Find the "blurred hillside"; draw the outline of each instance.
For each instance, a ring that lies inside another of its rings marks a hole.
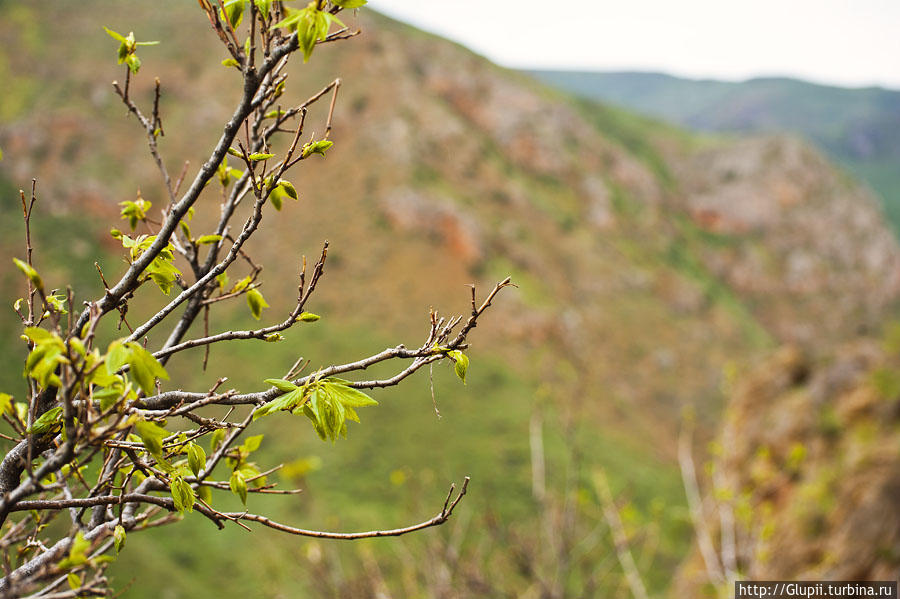
[[[614,104],[696,130],[719,132],[753,133],[793,132],[816,144],[857,177],[866,182],[884,199],[885,209],[896,231],[900,228],[900,138],[900,92],[876,87],[854,89],[826,86],[788,78],[759,78],[741,82],[685,79],[653,72],[591,72],[535,71],[534,75],[540,80],[585,97]]]
[[[716,485],[705,511],[713,536],[732,539],[731,552],[722,551],[723,560],[752,580],[802,579],[809,580],[891,580],[900,565],[900,520],[894,504],[900,484],[897,467],[898,423],[900,416],[900,364],[897,359],[900,336],[895,324],[881,343],[868,339],[840,345],[818,359],[794,347],[783,347],[737,384],[724,420],[723,429],[713,448],[710,466]],[[709,578],[699,551],[694,551],[675,580],[673,596],[701,596]]]
[[[434,373],[441,420],[434,415],[427,374],[375,397],[382,403],[338,446],[322,445],[305,423],[274,419],[263,445],[273,463],[316,455],[323,468],[300,476],[304,495],[262,504],[295,525],[348,530],[398,525],[430,515],[450,481],[472,475],[467,521],[402,542],[380,541],[356,549],[234,529],[219,533],[200,518],[132,540],[114,572],[121,585],[138,576],[126,597],[297,596],[297,587],[317,596],[375,596],[374,579],[407,596],[464,597],[538,593],[538,576],[513,558],[541,547],[539,518],[546,505],[532,497],[529,426],[539,414],[545,424],[549,488],[574,490],[586,505],[597,504],[589,481],[594,468],[605,467],[615,492],[629,502],[636,521],[659,525],[658,554],[645,571],[654,593],[663,591],[692,543],[674,453],[681,409],[692,405],[709,431],[723,409],[723,370],[739,371],[783,342],[795,342],[814,353],[861,331],[877,330],[894,308],[900,292],[900,251],[874,198],[801,141],[781,136],[738,139],[702,138],[611,107],[570,98],[448,43],[364,10],[346,23],[364,29],[358,39],[319,48],[309,65],[294,64],[286,96],[301,101],[337,77],[344,79],[335,115],[334,146],[324,161],[306,161],[293,179],[301,199],[267,215],[251,253],[265,268],[262,278],[273,321],[293,302],[298,256],[317,254],[325,238],[331,242],[328,267],[310,309],[324,317],[278,344],[250,343],[213,351],[208,374],[199,374],[199,353],[169,370],[182,385],[205,389],[224,371],[235,388],[256,389],[303,354],[317,366],[361,356],[399,342],[416,345],[427,331],[428,307],[465,314],[471,281],[482,291],[509,273],[520,288],[503,295],[475,333],[468,387],[461,387],[444,371]],[[199,166],[239,93],[237,73],[226,67],[202,13],[183,2],[128,3],[94,0],[48,12],[28,4],[5,5],[0,30],[0,73],[6,73],[0,127],[3,255],[21,253],[17,190],[37,177],[40,200],[35,261],[48,283],[75,280],[80,300],[102,292],[92,261],[98,257],[108,280],[123,270],[120,252],[107,230],[118,223],[118,202],[140,193],[159,209],[165,199],[139,129],[124,113],[108,82],[124,75],[115,65],[115,46],[100,25],[164,43],[145,50],[134,98],[147,104],[154,76],[162,79],[163,152],[171,172]],[[460,551],[445,594],[420,591],[435,586],[402,551],[420,552],[444,542]],[[564,583],[569,596],[622,595],[620,585],[572,574]],[[0,389],[21,391],[20,347],[2,343]],[[7,261],[0,262],[0,281],[10,303],[20,282]],[[611,544],[594,540],[582,557],[591,565],[609,557]],[[214,332],[250,319],[241,308],[211,322]],[[5,313],[0,330],[6,340],[17,336],[13,313]],[[587,508],[571,529],[595,524]],[[319,128],[325,114],[313,110],[307,122]],[[143,310],[160,300],[148,290]],[[202,231],[203,214],[191,228]]]

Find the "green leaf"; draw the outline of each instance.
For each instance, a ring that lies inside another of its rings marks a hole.
[[[253,316],[258,321],[261,317],[262,309],[269,307],[261,293],[255,287],[247,292],[247,302]]]
[[[162,441],[170,434],[165,429],[152,422],[146,421],[138,421],[135,425],[135,430],[150,454],[154,455],[158,459],[162,459]]]
[[[269,19],[269,13],[271,8],[272,0],[254,0],[254,3],[259,11],[265,19]]]
[[[265,435],[256,435],[247,438],[242,445],[242,449],[248,453],[248,454],[258,450]]]
[[[49,410],[40,416],[32,425],[28,432],[35,434],[43,434],[48,433],[60,425],[59,421],[61,418],[63,407],[60,405]]]
[[[72,590],[76,590],[80,588],[82,584],[82,580],[80,576],[71,572],[67,574],[67,581],[69,585]]]
[[[188,466],[195,476],[198,476],[205,466],[206,462],[206,454],[202,447],[192,442],[187,447]]]
[[[332,0],[332,3],[345,9],[352,9],[359,8],[367,4],[367,0]]]
[[[248,156],[249,161],[262,161],[270,159],[276,155],[269,153],[253,153]]]
[[[213,433],[211,437],[210,443],[211,451],[216,452],[225,439],[226,433],[224,429],[216,429]]]
[[[132,74],[136,74],[139,70],[142,63],[138,56],[132,53],[125,58],[125,62],[129,68]]]
[[[178,476],[172,479],[170,486],[171,493],[176,510],[181,513],[192,512],[195,499],[195,494],[193,489],[190,484],[185,481],[182,477]]]
[[[284,340],[284,336],[279,333],[273,333],[271,334],[270,334],[265,337],[265,341],[271,343],[278,342]]]
[[[221,62],[222,65],[228,67],[234,67],[240,69],[240,64],[236,59],[232,58],[227,58]]]
[[[225,15],[229,23],[233,29],[238,27],[241,21],[246,5],[245,0],[227,0],[224,5]]]
[[[252,279],[249,275],[236,283],[232,291],[237,292],[241,291],[247,287],[252,281]]]
[[[120,214],[123,219],[127,219],[133,232],[136,228],[138,222],[145,221],[147,213],[152,206],[152,203],[145,200],[138,194],[137,200],[133,201],[128,200],[118,203],[122,207]]]
[[[111,375],[115,374],[129,362],[130,353],[127,347],[119,341],[115,341],[110,344],[106,358],[106,365],[108,373]]]
[[[37,381],[43,388],[50,386],[60,386],[61,382],[56,374],[57,367],[61,364],[69,362],[65,355],[66,347],[62,339],[55,334],[37,327],[27,327],[24,332],[26,337],[34,343],[34,347],[27,357],[23,374],[26,377],[30,377]]]
[[[341,384],[326,383],[328,390],[334,394],[341,404],[354,408],[378,405],[378,402],[367,395],[358,389]]]
[[[85,539],[83,533],[79,531],[73,539],[68,556],[59,562],[57,565],[61,570],[68,570],[78,566],[82,565],[88,561],[87,553],[91,546],[91,542]]]
[[[219,286],[220,292],[224,292],[227,287],[229,283],[229,277],[227,272],[223,272],[218,275],[215,278]]]
[[[246,505],[247,495],[247,487],[245,477],[239,470],[235,470],[232,474],[229,482],[229,486],[232,492],[239,497],[244,505]]]
[[[201,245],[210,244],[214,244],[222,239],[222,235],[209,234],[211,235],[204,235],[196,239],[196,243]]]
[[[304,390],[301,388],[295,388],[295,389],[261,406],[254,412],[253,421],[260,417],[265,416],[280,410],[292,410],[300,404],[304,398]]]
[[[308,322],[315,322],[320,320],[320,316],[316,314],[308,312],[302,312],[296,319],[297,321]]]
[[[115,550],[118,554],[125,545],[126,537],[126,533],[125,528],[121,525],[117,525],[115,528],[113,533]]]
[[[127,43],[126,38],[120,34],[104,26],[103,28],[109,36],[123,44]]]
[[[12,407],[12,397],[8,394],[4,393],[0,393],[0,415],[5,414],[11,411]]]
[[[303,414],[312,422],[314,429],[322,441],[328,440],[324,429],[313,409],[308,405],[303,406]]]
[[[324,157],[327,150],[333,146],[333,142],[329,140],[320,140],[318,141],[306,143],[301,150],[301,158],[305,158],[313,154],[319,154]]]
[[[285,379],[265,379],[264,382],[276,388],[281,391],[287,393],[298,389],[300,388],[293,383]]]
[[[449,351],[447,355],[453,359],[455,363],[454,369],[456,374],[463,382],[465,385],[466,379],[466,375],[469,364],[469,358],[459,350]]]
[[[183,234],[184,234],[185,238],[190,241],[192,238],[191,231],[187,223],[183,221],[179,221],[179,225]]]
[[[243,158],[243,154],[239,151],[233,147],[229,147],[227,151],[228,153],[238,158]]]
[[[16,266],[31,282],[39,291],[43,291],[44,288],[42,279],[33,267],[25,262],[13,257],[13,261]]]
[[[289,181],[281,180],[279,184],[280,187],[287,196],[294,200],[298,200],[298,195],[296,190],[293,184]]]
[[[155,389],[155,382],[157,378],[168,380],[169,377],[166,371],[154,356],[136,342],[127,342],[125,348],[129,351],[128,362],[131,367],[130,373],[132,377],[141,389],[148,395],[152,393]]]
[[[282,199],[279,193],[277,193],[277,189],[270,194],[269,198],[271,203],[276,210],[279,211],[282,209],[283,205]]]

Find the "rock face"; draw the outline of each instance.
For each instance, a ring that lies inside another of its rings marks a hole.
[[[794,347],[782,348],[738,385],[729,406],[714,463],[718,474],[716,500],[709,500],[706,514],[716,540],[725,521],[719,517],[725,508],[739,515],[735,528],[737,567],[748,579],[767,580],[894,580],[900,567],[900,512],[895,508],[900,487],[898,452],[900,439],[900,363],[895,352],[889,355],[873,341],[861,341],[835,349],[828,358],[813,359]],[[701,596],[708,576],[699,554],[687,560],[672,596]]]
[[[882,315],[895,301],[900,290],[900,255],[894,235],[884,227],[884,220],[874,198],[843,176],[820,155],[798,140],[784,136],[746,139],[700,151],[683,163],[679,171],[684,187],[684,205],[700,228],[720,236],[723,242],[719,247],[711,246],[702,253],[705,263],[753,306],[756,315],[779,339],[808,344],[824,338],[838,339],[877,327]]]

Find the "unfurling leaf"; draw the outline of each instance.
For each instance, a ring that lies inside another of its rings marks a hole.
[[[269,307],[261,293],[255,287],[247,292],[247,302],[253,316],[258,321],[261,317],[262,309]]]
[[[254,0],[254,3],[261,14],[263,18],[268,19],[270,10],[271,8],[272,0]]]
[[[333,142],[329,140],[320,140],[313,142],[309,142],[304,145],[301,151],[301,157],[305,158],[313,154],[319,154],[324,157],[327,150],[333,146]]]
[[[236,293],[237,292],[241,291],[246,288],[252,281],[252,279],[249,275],[236,283],[232,291]]]
[[[24,330],[25,337],[35,345],[26,360],[23,376],[35,379],[44,388],[51,386],[62,386],[56,371],[60,364],[67,363],[65,342],[56,334],[38,327],[29,327]]]
[[[209,234],[211,235],[204,235],[196,239],[196,243],[201,245],[208,244],[214,244],[218,242],[222,239],[222,235]]]
[[[91,546],[91,542],[85,539],[83,533],[79,531],[74,538],[71,543],[68,556],[59,562],[56,566],[62,570],[68,570],[84,564],[88,561],[88,557],[87,553]]]
[[[367,4],[367,0],[332,0],[332,3],[345,9],[352,9],[359,8]]]
[[[264,382],[278,389],[278,390],[287,393],[299,389],[295,384],[290,381],[283,379],[265,379]]]
[[[139,191],[135,201],[128,200],[118,203],[122,208],[120,214],[123,219],[127,219],[132,232],[136,229],[138,222],[146,220],[146,215],[152,206],[152,203],[144,200]]]
[[[138,421],[135,425],[135,430],[149,452],[156,457],[161,458],[162,454],[162,441],[170,434],[165,429],[152,422],[146,421]]]
[[[232,474],[229,482],[229,486],[232,492],[239,497],[244,505],[246,505],[247,493],[247,489],[246,480],[243,474],[239,470],[235,470]]]
[[[182,514],[186,512],[192,512],[195,499],[195,494],[193,489],[190,484],[185,481],[182,477],[178,476],[172,478],[170,487],[171,493],[174,503],[175,509]]]
[[[226,434],[224,429],[216,429],[213,433],[211,437],[210,443],[211,451],[213,452],[217,451],[225,439]]]
[[[50,432],[59,426],[63,409],[62,406],[58,406],[49,410],[40,416],[32,425],[28,432],[34,434],[44,434]]]
[[[120,34],[106,27],[102,27],[107,33],[109,35],[121,43],[127,43],[126,38]]]
[[[315,322],[320,320],[320,316],[316,314],[308,312],[302,312],[296,319],[297,321],[308,322]]]
[[[264,437],[264,435],[256,435],[247,438],[244,442],[241,447],[242,450],[249,454],[259,449],[259,448]]]
[[[270,194],[269,198],[271,203],[276,210],[279,211],[283,208],[283,202],[281,197],[279,193],[277,193],[277,189]]]
[[[272,30],[283,27],[297,32],[299,45],[304,55],[304,63],[309,60],[317,41],[324,41],[327,37],[332,22],[343,25],[338,18],[329,13],[318,9],[317,2],[310,2],[305,9],[297,10],[288,10],[286,18],[272,26]]]
[[[240,64],[236,59],[232,58],[227,58],[221,62],[222,65],[228,67],[234,67],[240,69]]]
[[[220,292],[223,294],[229,283],[229,277],[226,271],[221,273],[214,278],[218,284]]]
[[[466,379],[466,375],[469,364],[469,358],[459,350],[449,351],[447,355],[453,359],[455,363],[454,369],[456,374],[463,382],[465,385]]]
[[[29,279],[36,289],[42,292],[44,288],[42,279],[37,272],[32,266],[25,262],[16,258],[12,259],[17,268]]]
[[[294,186],[291,182],[285,180],[281,180],[279,184],[284,193],[292,199],[297,200],[298,196],[297,192]]]
[[[206,454],[202,447],[192,442],[187,447],[188,466],[195,476],[198,476],[205,466],[206,462]]]
[[[357,389],[343,384],[331,383],[326,382],[326,389],[330,392],[334,393],[336,397],[344,406],[354,408],[378,405],[378,402],[361,391]]]
[[[269,153],[253,153],[248,156],[249,161],[262,161],[270,159],[276,155]]]
[[[12,408],[13,403],[12,398],[9,394],[4,393],[0,393],[0,415],[10,413]]]
[[[243,14],[246,7],[246,0],[227,0],[224,5],[225,17],[233,29],[238,27],[242,19]]]
[[[125,528],[121,525],[117,525],[115,528],[113,533],[115,549],[118,554],[125,545],[126,537],[126,533]]]
[[[78,590],[82,585],[82,580],[80,576],[72,572],[69,572],[66,577],[71,590]]]
[[[287,392],[279,397],[257,408],[253,415],[253,420],[280,410],[292,410],[296,407],[301,404],[304,398],[304,388],[295,388],[294,390]]]
[[[168,374],[155,357],[136,342],[128,342],[123,344],[120,340],[110,344],[106,358],[107,371],[111,375],[116,373],[127,364],[130,368],[130,375],[146,394],[152,393],[155,389],[155,382],[157,378],[169,380]]]

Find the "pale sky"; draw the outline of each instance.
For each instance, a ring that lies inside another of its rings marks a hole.
[[[688,77],[736,80],[763,75],[786,75],[830,84],[856,86],[875,84],[900,89],[900,0],[479,0],[369,0],[372,8],[463,44],[503,66],[600,70],[655,70]]]

